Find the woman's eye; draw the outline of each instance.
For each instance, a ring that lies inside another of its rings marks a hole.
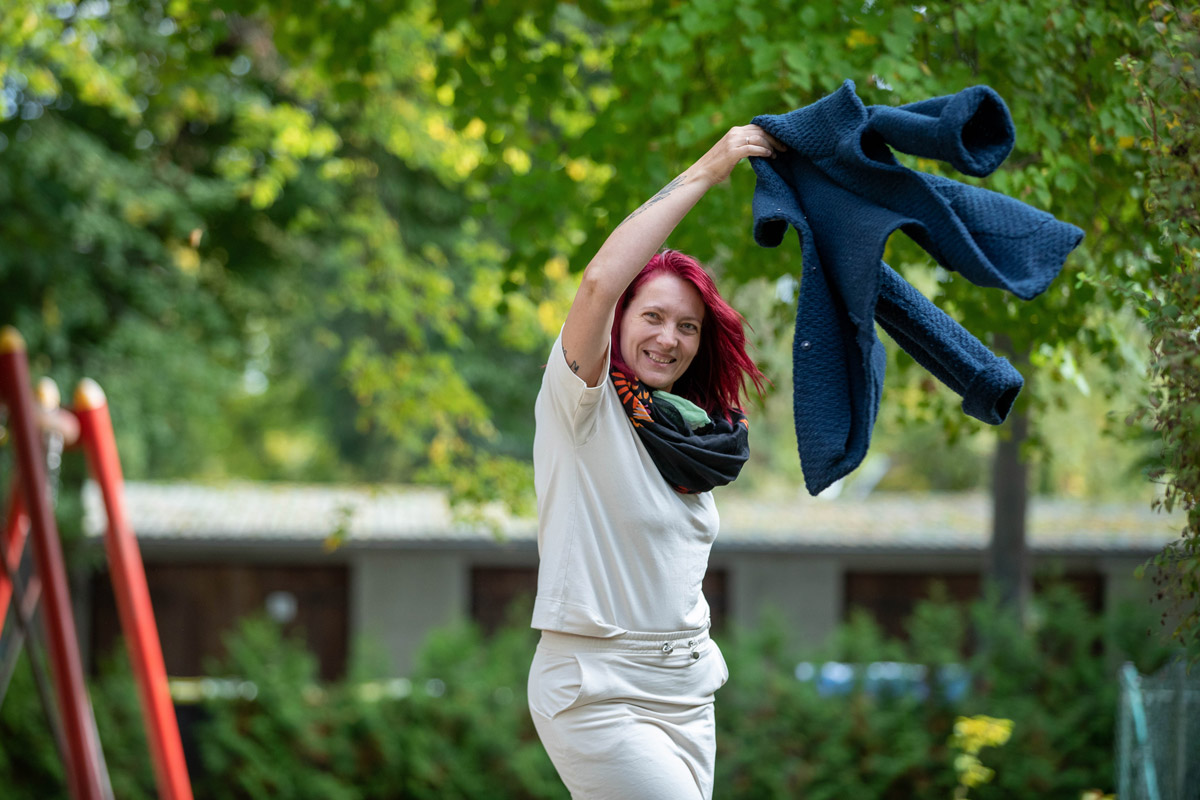
[[[657,321],[659,318],[658,312],[646,312],[645,314],[646,318]]]
[[[698,327],[693,323],[685,323],[680,327],[684,330],[689,333],[694,333],[698,331]]]

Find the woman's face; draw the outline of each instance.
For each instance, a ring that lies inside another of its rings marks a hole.
[[[669,272],[659,272],[642,284],[623,313],[619,328],[621,357],[641,382],[650,388],[669,391],[690,365],[698,350],[705,307],[698,291],[692,284]]]

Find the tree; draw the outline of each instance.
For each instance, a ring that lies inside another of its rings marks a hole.
[[[1043,0],[1024,4],[894,4],[845,0],[831,4],[710,2],[683,3],[651,2],[634,8],[606,2],[526,4],[499,14],[473,15],[465,2],[439,6],[438,17],[446,43],[438,80],[455,90],[458,125],[478,119],[504,143],[480,163],[492,190],[480,208],[503,206],[523,240],[512,247],[511,265],[534,274],[546,257],[568,257],[578,270],[611,228],[655,187],[664,184],[728,126],[811,103],[852,77],[865,103],[902,104],[986,82],[1010,105],[1018,134],[1018,146],[1006,165],[982,185],[1031,203],[1083,228],[1088,236],[1051,289],[1030,304],[968,285],[928,266],[928,258],[902,237],[893,237],[886,258],[903,273],[919,277],[933,300],[1014,361],[1028,379],[996,457],[995,475],[998,504],[993,538],[1007,594],[1018,607],[1030,580],[1023,565],[1026,480],[1023,467],[1041,444],[1036,411],[1047,399],[1041,386],[1064,380],[1084,354],[1101,354],[1117,377],[1124,368],[1119,296],[1105,290],[1100,277],[1138,263],[1145,246],[1134,171],[1142,164],[1131,87],[1112,67],[1116,57],[1145,47],[1136,34],[1136,13],[1127,3],[1099,0],[1069,7]],[[797,249],[765,252],[750,243],[751,179],[747,171],[733,175],[728,190],[712,192],[674,234],[670,245],[693,252],[733,282],[800,274]],[[891,387],[925,380],[904,354],[896,352]],[[949,432],[971,429],[944,392],[935,403]],[[907,159],[915,168],[940,172],[939,164]]]
[[[69,386],[84,373],[98,378],[109,393],[127,472],[133,477],[240,475],[259,478],[435,480],[474,500],[528,496],[526,397],[564,296],[565,271],[551,264],[532,290],[507,269],[489,222],[471,218],[468,197],[479,191],[471,169],[487,145],[479,131],[448,125],[447,96],[433,80],[427,7],[384,3],[318,4],[301,14],[287,4],[208,2],[66,4],[17,0],[0,27],[0,234],[0,320],[17,324],[41,360],[34,366]]]
[[[1133,415],[1133,422],[1148,422],[1161,438],[1161,455],[1149,475],[1164,487],[1156,506],[1169,512],[1177,507],[1186,513],[1180,535],[1154,561],[1168,611],[1162,615],[1165,623],[1174,611],[1172,636],[1187,647],[1192,660],[1200,659],[1200,476],[1200,200],[1200,111],[1195,100],[1200,94],[1200,15],[1193,9],[1178,9],[1167,3],[1155,3],[1141,29],[1148,56],[1142,60],[1128,55],[1120,62],[1139,91],[1145,129],[1141,144],[1151,158],[1145,173],[1145,201],[1151,224],[1160,235],[1140,272],[1113,282],[1137,303],[1151,333],[1151,388],[1146,405]]]

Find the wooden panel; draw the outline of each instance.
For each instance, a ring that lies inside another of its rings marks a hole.
[[[977,573],[861,572],[846,572],[844,584],[844,612],[846,616],[855,608],[866,610],[878,623],[886,635],[899,639],[907,639],[903,626],[919,601],[930,598],[935,584],[941,584],[948,599],[957,603],[969,603],[981,597],[982,579]],[[1075,573],[1044,579],[1040,577],[1034,579],[1034,592],[1041,591],[1048,583],[1064,583],[1078,593],[1088,609],[1095,613],[1103,611],[1104,589],[1104,576],[1098,573]]]
[[[918,602],[931,596],[934,584],[940,584],[944,587],[947,598],[958,603],[967,603],[980,596],[980,579],[978,574],[964,573],[959,574],[848,572],[845,577],[844,587],[845,593],[844,613],[847,618],[853,609],[862,609],[869,613],[888,637],[907,639],[903,626]]]
[[[317,659],[321,678],[331,680],[344,675],[348,644],[348,574],[346,566],[278,565],[221,564],[146,564],[146,574],[169,676],[195,676],[206,674],[205,666],[210,659],[224,657],[222,638],[245,615],[265,613],[268,596],[275,592],[289,593],[295,600],[295,617],[284,625],[285,633],[301,638]],[[107,574],[98,574],[93,582],[92,664],[109,653],[119,640],[119,621]]]
[[[507,624],[527,624],[537,588],[537,567],[475,567],[471,569],[470,598],[470,617],[489,636]],[[524,615],[523,621],[516,618],[520,614]]]

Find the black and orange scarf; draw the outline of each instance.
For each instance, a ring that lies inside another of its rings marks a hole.
[[[635,378],[611,367],[610,375],[624,409],[663,478],[678,492],[688,494],[704,492],[733,481],[748,458],[748,421],[738,409],[730,410],[730,419],[717,418],[701,428],[692,430],[675,407],[668,402],[654,402],[651,392]]]

